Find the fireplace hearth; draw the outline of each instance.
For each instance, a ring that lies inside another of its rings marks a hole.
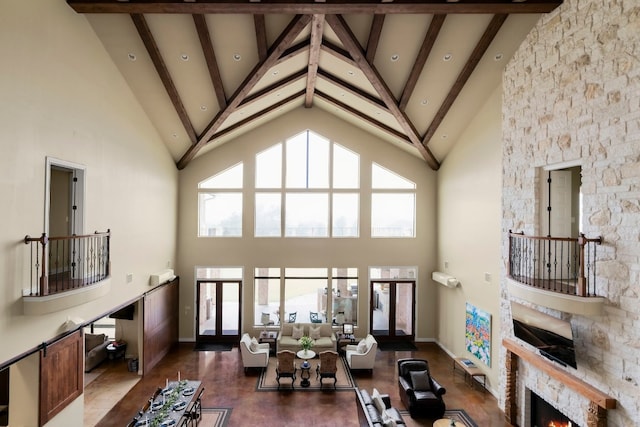
[[[579,427],[577,423],[574,422],[532,391],[530,392],[531,397],[530,412],[531,427]]]

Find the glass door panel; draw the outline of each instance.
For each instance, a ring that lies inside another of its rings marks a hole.
[[[204,336],[215,336],[217,331],[216,324],[217,317],[216,315],[217,311],[216,302],[217,298],[216,291],[216,282],[199,282],[199,295],[199,311],[198,334]]]
[[[372,335],[377,336],[388,336],[390,333],[390,315],[389,294],[390,284],[387,282],[374,282],[372,285],[372,300],[371,304],[372,318],[371,323]]]
[[[401,281],[393,281],[371,280],[370,320],[372,335],[377,339],[383,341],[413,341],[415,335],[414,331],[415,311],[415,281],[411,280]]]
[[[222,335],[229,336],[239,336],[239,317],[240,295],[239,290],[240,284],[236,282],[222,282],[222,291],[223,295],[221,311],[222,323]]]
[[[396,294],[395,303],[396,307],[395,314],[395,336],[414,336],[413,327],[413,283],[396,283]]]
[[[240,325],[241,321],[240,315],[241,303],[241,281],[197,281],[197,326],[196,342],[234,342],[239,340]]]

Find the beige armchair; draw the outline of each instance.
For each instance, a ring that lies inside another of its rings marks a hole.
[[[372,371],[375,364],[375,360],[377,349],[377,342],[371,334],[368,334],[366,338],[357,345],[347,345],[345,349],[345,357],[348,365],[351,370],[368,370]]]
[[[244,333],[241,338],[239,347],[241,352],[242,360],[245,372],[246,373],[248,368],[266,368],[268,364],[270,347],[268,343],[257,343],[257,341],[251,339],[247,333]]]

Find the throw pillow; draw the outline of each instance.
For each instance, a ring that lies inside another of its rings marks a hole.
[[[376,388],[374,388],[371,396],[375,406],[379,414],[383,414],[386,408],[386,406],[379,392]]]
[[[304,328],[302,326],[298,327],[294,326],[292,332],[292,338],[297,340],[303,337]]]
[[[381,415],[382,422],[385,427],[393,427],[397,426],[396,420],[388,414],[387,410],[386,410],[382,412],[382,417]]]
[[[367,344],[365,340],[361,340],[358,344],[357,347],[357,351],[362,354],[366,353],[367,349]]]
[[[321,338],[320,326],[315,327],[311,326],[310,329],[310,335],[309,333],[310,338],[316,340]]]
[[[105,334],[86,334],[85,337],[85,352],[87,352],[101,344],[105,341]]]
[[[258,342],[256,338],[254,336],[251,340],[250,346],[250,350],[254,352],[258,349]]]
[[[410,373],[413,389],[416,391],[431,391],[431,385],[429,379],[428,373],[425,369],[424,371],[411,371]]]

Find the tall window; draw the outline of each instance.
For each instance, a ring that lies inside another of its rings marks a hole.
[[[277,144],[260,153],[256,157],[255,232],[256,237],[280,237],[284,233],[285,237],[359,237],[359,156],[338,144],[310,131],[306,131],[287,140],[282,144]]]
[[[199,211],[198,224],[198,237],[242,237],[242,219],[243,211],[242,207],[243,169],[244,164],[240,163],[218,174],[203,181],[198,185]]]
[[[371,237],[415,237],[415,232],[416,184],[374,163],[372,167],[372,192],[371,215]]]
[[[356,268],[332,268],[330,276],[328,268],[285,268],[282,276],[280,268],[255,268],[255,281],[254,320],[256,326],[270,327],[289,322],[320,323],[329,323],[337,326],[347,322],[357,324],[358,276]],[[281,282],[284,288],[281,292]]]

